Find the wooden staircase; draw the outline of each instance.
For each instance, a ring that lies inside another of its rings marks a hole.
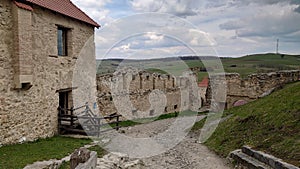
[[[119,117],[122,115],[113,114],[109,116],[104,117],[100,117],[94,114],[90,108],[89,107],[87,102],[85,105],[77,108],[65,109],[64,109],[60,107],[58,109],[58,124],[59,134],[78,134],[91,136],[95,136],[99,137],[101,132],[109,131],[110,130],[114,129],[119,130]]]

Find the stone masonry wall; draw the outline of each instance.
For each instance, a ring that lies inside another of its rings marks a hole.
[[[288,83],[298,81],[300,80],[300,70],[293,70],[289,71],[282,71],[269,73],[255,74],[249,75],[246,79],[242,79],[239,74],[235,73],[229,73],[225,74],[226,81],[227,85],[227,93],[226,104],[225,102],[227,108],[233,107],[236,102],[240,100],[247,102],[252,101],[265,96],[269,94],[276,89],[279,88]],[[207,102],[210,103],[211,98],[211,94],[213,91],[211,88],[212,85],[219,85],[219,80],[218,75],[210,78],[210,83],[207,94],[206,93],[207,98]]]
[[[109,115],[115,113],[121,114],[126,119],[131,119],[160,116],[161,114],[177,112],[185,110],[189,110],[198,111],[201,106],[200,91],[198,88],[192,90],[192,80],[196,78],[193,75],[184,77],[174,77],[170,75],[165,75],[134,70],[128,68],[124,73],[120,73],[101,75],[97,75],[97,81],[98,101],[99,111],[104,115]],[[197,85],[196,81],[194,84]]]
[[[24,50],[31,50],[24,53],[32,53],[32,59],[30,64],[33,68],[32,79],[32,87],[28,90],[16,90],[14,87],[14,76],[16,72],[13,68],[14,62],[14,54],[13,31],[16,23],[12,18],[12,10],[13,2],[10,0],[1,0],[0,5],[0,89],[0,144],[6,144],[17,143],[22,137],[29,141],[41,138],[52,136],[57,132],[57,108],[59,104],[59,95],[56,90],[64,89],[72,87],[72,71],[80,51],[83,46],[89,37],[93,36],[94,32],[93,26],[88,25],[79,21],[69,18],[43,8],[37,6],[33,6],[34,9],[31,14],[31,29],[32,37],[26,40],[32,45],[32,49],[21,49]],[[69,55],[64,57],[57,56],[57,25],[64,26],[70,28],[69,42]],[[19,24],[30,22],[21,19]],[[17,10],[25,10],[20,8]]]

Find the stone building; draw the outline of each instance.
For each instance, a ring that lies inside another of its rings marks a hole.
[[[39,138],[50,137],[57,133],[57,110],[58,106],[69,108],[72,106],[72,89],[77,88],[72,83],[73,68],[76,62],[79,58],[79,54],[88,39],[93,38],[94,33],[94,29],[100,26],[77,7],[69,0],[1,0],[0,5],[0,106],[0,144],[6,144],[17,143],[21,138],[30,141]],[[94,43],[91,48],[94,54]],[[96,56],[85,56],[94,59]]]
[[[206,103],[206,92],[208,87],[209,81],[208,77],[204,77],[201,82],[198,83],[199,91],[200,89],[201,101],[201,105],[205,105]]]

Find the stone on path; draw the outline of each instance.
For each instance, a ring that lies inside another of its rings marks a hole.
[[[98,158],[97,165],[96,169],[116,169],[114,168],[123,169],[142,169],[143,167],[143,163],[139,160],[130,160],[128,155],[120,153],[109,153],[102,158]]]
[[[88,149],[84,148],[80,148],[76,150],[74,151],[76,152],[73,152],[70,158],[70,168],[72,169],[74,169],[79,165],[77,164],[84,163],[89,160],[90,156],[90,151]]]

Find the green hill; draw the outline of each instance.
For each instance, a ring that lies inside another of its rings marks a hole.
[[[220,124],[214,133],[205,144],[220,155],[225,157],[232,151],[240,148],[244,145],[249,145],[255,149],[269,153],[297,166],[300,166],[300,81],[286,86],[281,90],[276,91],[269,96],[259,99],[246,105],[230,109],[225,112],[224,116],[232,115],[231,117]]]
[[[257,54],[236,58],[221,58],[221,59],[225,72],[234,72],[239,73],[243,77],[253,73],[261,73],[272,72],[282,70],[300,69],[300,56],[296,55],[289,55],[273,54],[270,53],[266,54]],[[120,64],[130,66],[136,67],[141,69],[145,69],[151,72],[156,72],[160,73],[165,72],[182,73],[177,71],[183,70],[187,67],[203,67],[203,63],[196,57],[191,56],[187,57],[183,57],[163,58],[159,59],[139,60],[130,60],[116,59],[98,60],[97,62],[99,66],[97,70],[97,74],[112,73],[117,69]],[[207,76],[207,72],[198,72],[198,78],[200,82],[203,77]],[[204,59],[209,60],[215,57],[201,57]]]
[[[230,59],[223,58],[222,61],[225,71],[226,72],[234,72],[239,73],[244,77],[252,73],[264,73],[277,71],[281,70],[285,70],[300,69],[300,56],[296,55],[290,55],[284,54],[286,55],[267,53],[269,54],[260,54],[250,55],[238,58],[228,58]]]

